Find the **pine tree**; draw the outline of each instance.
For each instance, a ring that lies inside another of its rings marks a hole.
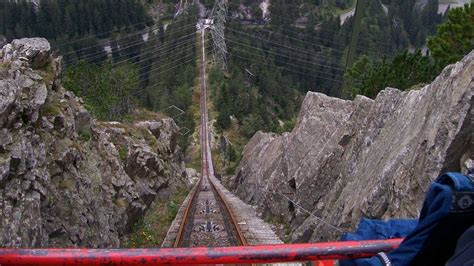
[[[440,69],[447,65],[455,62],[461,59],[466,54],[474,49],[474,4],[467,4],[462,8],[451,9],[447,16],[447,21],[439,25],[437,30],[437,34],[428,40],[428,47],[433,57],[436,61]]]

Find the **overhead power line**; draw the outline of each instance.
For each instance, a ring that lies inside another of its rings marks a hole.
[[[93,60],[98,59],[103,56],[104,56],[105,51],[99,51],[101,52],[96,52],[91,54],[82,56],[77,58],[69,59],[71,60],[66,61],[66,64],[81,60]],[[145,42],[142,42],[127,46],[128,45],[126,45],[117,49],[112,49],[111,53],[116,53],[124,50],[129,49],[135,46],[143,45],[147,44]],[[195,31],[193,33],[186,35],[176,39],[176,40],[180,40],[184,39],[184,40],[183,43],[186,42],[192,41],[192,39],[185,39],[190,36],[195,35]],[[171,45],[179,45],[177,44],[165,43],[165,45],[156,46],[160,48],[158,49],[163,49],[168,48],[173,46]],[[131,54],[138,51],[129,51],[128,53],[119,55],[119,58],[126,55]],[[140,54],[141,53],[145,51],[150,48],[146,48],[142,50],[140,50]]]
[[[334,79],[322,76],[316,75],[311,74],[299,71],[295,69],[292,67],[298,67],[300,66],[291,65],[282,63],[281,61],[276,61],[283,64],[287,66],[291,66],[292,68],[288,68],[286,67],[280,66],[263,61],[261,61],[249,58],[234,54],[231,53],[231,55],[236,56],[240,58],[258,63],[264,64],[270,66],[283,69],[291,72],[298,73],[302,75],[329,80],[332,81],[339,83],[343,82],[342,81],[337,79]],[[313,69],[304,68],[304,69],[311,70]]]
[[[341,33],[342,32],[338,31],[321,27],[319,27],[318,26],[317,31],[323,31],[333,33],[336,35]],[[388,42],[381,41],[377,41],[378,44],[381,45],[388,47],[389,47],[393,46]],[[292,22],[290,20],[281,16],[278,16],[278,18],[284,21]],[[309,37],[303,33],[299,33],[306,37]],[[318,38],[318,39],[323,40],[325,39]],[[313,38],[312,35],[311,38]],[[289,29],[284,29],[287,30]]]
[[[133,65],[137,65],[143,62],[150,60],[154,60],[155,56],[142,58],[136,62],[131,62],[129,61],[133,59],[142,57],[143,56],[142,52],[160,52],[160,56],[163,56],[174,53],[174,51],[169,49],[164,51],[160,51],[160,47],[149,47],[152,49],[146,49],[142,51],[137,55],[130,58],[126,58],[118,61],[112,62],[111,63],[112,66],[116,66],[126,62],[129,62]],[[186,49],[193,46],[193,44],[192,43],[180,48]],[[98,69],[102,69],[106,67],[107,67],[107,65],[103,65]],[[145,66],[147,65],[140,67],[140,70],[148,66]],[[79,59],[82,60],[84,59]]]
[[[140,35],[135,33],[136,34],[131,34],[115,39],[108,40],[100,43],[88,46],[83,47],[74,51],[62,54],[60,55],[64,56],[77,53],[81,51],[82,51],[97,47],[102,47],[108,45],[112,42],[114,42],[132,37],[133,36]],[[194,26],[194,24],[187,24],[186,27],[181,28],[179,31],[175,31],[177,32],[182,31],[186,29],[188,29]],[[140,39],[138,40],[133,40],[136,41],[143,41],[140,36]]]
[[[242,34],[243,35],[261,40],[261,41],[280,46],[285,48],[290,49],[297,52],[305,53],[309,55],[314,55],[317,51],[306,50],[301,48],[296,48],[289,46],[276,42],[270,40],[264,39],[255,35],[253,35],[240,31],[234,29],[228,28],[228,30],[234,32],[238,34]],[[333,59],[335,58],[342,59],[343,57],[330,56],[321,54],[318,54],[319,57],[323,57],[327,59]]]
[[[148,74],[155,70],[152,70],[157,67],[161,68],[165,68],[170,67],[169,69],[175,69],[176,67],[176,63],[183,59],[188,58],[191,56],[191,58],[184,62],[180,64],[177,64],[180,66],[186,63],[192,62],[194,59],[195,54],[191,53],[185,55],[175,59],[174,61],[166,63],[167,64],[159,64],[158,66],[154,65],[153,64],[149,65],[142,66],[136,69],[139,73],[139,81],[131,85],[134,86],[139,84],[144,81],[140,79],[144,78],[144,77]],[[135,65],[136,67],[140,63],[147,60],[153,60],[153,56],[152,58],[144,58],[136,62],[131,62],[131,65]],[[162,73],[168,72],[168,70],[164,71],[158,72],[147,77],[147,79],[150,79]],[[116,66],[128,60],[123,60],[119,62],[117,62],[112,64],[112,66]],[[162,52],[161,56],[166,55],[167,55],[174,52],[168,49],[168,53],[163,54]],[[148,71],[142,72],[141,71],[149,66],[150,68]],[[187,44],[186,48],[192,47],[193,43],[192,43],[188,45]],[[99,68],[100,69],[104,69],[108,65],[104,65]],[[155,47],[156,50],[160,47]]]
[[[152,19],[130,25],[125,27],[104,32],[92,35],[89,35],[85,37],[71,41],[57,44],[54,48],[58,48],[85,40],[92,38],[95,38],[102,35],[107,35],[114,32],[119,32],[125,29],[133,28],[134,27],[142,24],[145,25],[150,22],[156,22]],[[189,18],[185,18],[181,19],[172,21],[174,23],[176,23],[187,19]],[[148,29],[145,29],[141,31],[145,31]],[[165,16],[168,17],[173,17],[171,16]],[[150,27],[153,28],[154,26]]]
[[[301,59],[293,58],[289,56],[282,55],[282,54],[270,51],[268,51],[258,48],[252,46],[233,40],[231,40],[228,38],[229,41],[236,44],[244,46],[267,53],[279,56],[284,57],[291,60],[294,60],[309,64],[323,67],[333,69],[339,71],[344,71],[344,69],[327,65],[309,61]]]
[[[157,72],[149,77],[150,78],[157,76],[158,74],[162,74],[168,72],[177,68],[183,65],[192,61],[193,60],[195,60],[195,58],[191,58],[191,59],[184,62],[182,62],[179,64],[172,64],[175,65],[161,72]],[[133,93],[128,96],[134,96],[139,94],[145,91],[158,85],[164,84],[164,81],[162,81],[162,82],[154,84],[155,85],[148,86]],[[138,84],[140,83],[137,83],[134,85]]]
[[[325,75],[329,75],[333,74],[334,75],[339,75],[335,73],[330,73],[322,71],[316,70],[312,68],[305,67],[300,65],[297,65],[282,61],[281,60],[273,59],[273,61],[283,65],[290,66],[294,68],[308,70],[312,72],[310,73],[317,73]],[[268,58],[262,57],[262,55],[253,53],[243,50],[237,49],[241,52],[243,52],[252,56],[258,57],[266,60]],[[237,55],[234,53],[232,53],[232,55]]]
[[[175,64],[183,59],[188,58],[190,58],[185,61],[187,63],[192,62],[192,60],[195,60],[195,54],[189,53],[191,54],[187,54],[176,59],[171,62],[167,62],[166,64],[160,64],[152,66],[149,70],[140,75],[141,78],[145,76],[148,73],[150,73],[154,71],[154,69],[159,68],[164,69],[162,68],[167,68],[172,65],[171,69],[174,69]],[[156,76],[156,73],[163,73],[161,72],[156,72],[146,78],[150,79]],[[141,82],[137,82],[138,85]],[[139,68],[142,69],[143,69],[143,67]]]
[[[292,32],[296,35],[303,36],[301,37],[311,38],[316,40],[320,40],[337,47],[331,47],[320,44],[313,43],[300,39],[289,36],[279,32],[269,31],[264,29],[258,28],[258,31],[265,32],[269,34],[270,35],[276,35],[291,39],[293,41],[307,44],[313,47],[319,47],[322,49],[330,49],[330,51],[334,51],[339,54],[342,58],[344,56],[346,44],[340,43],[338,43],[324,39],[312,36],[308,36],[300,32],[293,30],[286,29],[286,31]],[[365,50],[371,51],[368,47],[364,47],[359,48],[365,51],[363,52],[367,51]],[[229,27],[227,29],[231,31],[238,31]],[[393,55],[387,54],[386,53],[383,55],[391,56]],[[361,45],[358,41],[358,45],[360,46]],[[375,43],[378,44],[377,40]],[[231,18],[235,20],[237,19],[233,18]],[[275,43],[277,42],[272,42]]]
[[[304,40],[300,38],[300,39],[286,35],[282,33],[273,31],[269,31],[261,28],[258,28],[259,31],[265,32],[269,34],[270,35],[278,35],[296,41],[309,44],[309,45],[322,47],[322,48],[335,50],[339,52],[342,47],[342,51],[345,47],[345,44],[342,44],[336,43],[313,36],[307,36],[304,34],[300,32],[290,30],[286,30],[296,33],[295,34],[303,37],[310,38],[317,40],[322,40],[327,42],[331,44],[333,44],[333,46],[339,46],[339,48],[337,48],[325,46],[321,44],[317,44],[310,42]],[[234,18],[230,18],[235,20],[237,20]]]
[[[158,65],[159,69],[160,68],[171,66],[175,64],[176,63],[174,60],[173,62],[169,62],[165,64]],[[195,55],[193,54],[188,54],[184,56],[179,59],[189,58],[191,59],[195,57]],[[142,72],[144,73],[139,73],[139,77],[142,78],[145,76],[146,76],[147,72]],[[139,66],[138,70],[141,70],[146,67],[144,66],[140,67]],[[152,72],[153,70],[153,66],[149,71]],[[148,78],[150,78],[149,76]]]
[[[136,62],[129,62],[132,65],[137,66],[141,63],[145,62],[149,60],[153,60],[155,58],[153,57],[151,58],[144,58]],[[140,78],[141,78],[144,76],[142,72],[141,74],[141,70],[146,69],[144,68],[150,67],[151,70],[153,66],[151,65],[143,65],[137,68],[138,72],[139,70]],[[113,63],[110,65],[114,66],[117,66],[128,61],[127,60],[123,60],[123,61],[117,63]],[[159,64],[159,67],[162,67],[166,65],[173,65],[174,63],[175,62],[171,62],[167,64]],[[190,53],[183,56],[180,58],[186,58],[190,56],[195,56],[191,53]],[[107,65],[103,65],[103,66],[98,69],[101,69],[107,67]]]
[[[130,25],[124,28],[116,29],[109,31],[104,32],[92,35],[89,35],[85,37],[78,39],[76,39],[72,41],[61,43],[55,46],[55,48],[57,48],[61,47],[75,43],[89,39],[99,37],[97,36],[107,35],[114,32],[118,32],[122,30],[134,27],[140,25],[145,25],[149,22],[153,21],[154,20],[149,20],[147,21],[138,23]]]
[[[145,75],[153,72],[154,73],[147,77],[150,79],[156,77],[160,75],[168,72],[182,66],[195,60],[197,59],[194,56],[184,61],[180,61],[183,59],[188,57],[193,54],[189,54],[176,60],[176,61],[171,62],[158,66],[161,68],[167,68],[162,71],[155,71],[151,69],[143,73],[138,77],[143,77]],[[151,83],[154,85],[148,85],[145,87],[141,89],[135,91],[124,96],[124,97],[128,97],[132,96],[137,95],[158,85],[163,84],[166,82],[164,81],[160,81],[156,83]],[[140,79],[136,82],[132,83],[130,86],[132,87],[138,85],[142,82]]]
[[[183,43],[173,47],[166,47],[169,49],[163,49],[163,47],[157,46],[155,47],[151,46],[150,48],[146,49],[140,51],[140,54],[137,55],[129,58],[126,58],[122,60],[118,60],[113,62],[114,64],[118,64],[122,62],[137,58],[140,58],[145,52],[148,53],[156,53],[152,58],[156,56],[158,56],[162,57],[170,54],[174,54],[178,53],[174,50],[185,49],[187,49],[194,46],[194,43]],[[149,57],[145,57],[147,58],[142,58],[145,60],[152,59]],[[116,58],[115,59],[123,57],[124,56],[120,56]]]
[[[154,66],[151,64],[152,65],[147,65],[141,66],[136,69],[138,71],[139,75],[139,79],[145,78],[144,77],[153,70]],[[130,64],[134,66],[138,66],[139,64],[148,60],[152,60],[155,58],[144,58],[136,62],[129,62]],[[175,64],[175,61],[171,62],[169,62],[165,64],[158,64],[158,67],[162,68],[165,67],[171,66]],[[187,58],[191,56],[195,56],[193,55],[195,54],[189,53],[177,59],[178,62],[181,59]],[[123,61],[116,63],[112,63],[111,66],[114,67],[126,62],[128,60],[123,60]],[[98,68],[99,70],[104,69],[109,65],[105,64]],[[148,71],[142,72],[141,71],[149,66],[150,68]],[[150,77],[147,78],[151,78],[151,75]]]

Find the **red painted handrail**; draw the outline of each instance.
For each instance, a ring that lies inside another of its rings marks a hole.
[[[148,265],[171,264],[240,264],[305,261],[331,260],[370,257],[379,252],[387,252],[396,248],[403,239],[354,241],[340,242],[314,243],[230,247],[167,248],[147,249],[0,249],[0,266],[15,265]]]

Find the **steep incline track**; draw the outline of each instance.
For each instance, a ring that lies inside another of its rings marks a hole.
[[[220,247],[243,245],[282,244],[282,242],[268,224],[258,217],[255,209],[241,200],[226,189],[214,175],[214,170],[212,162],[210,139],[208,130],[209,124],[207,100],[206,63],[206,57],[204,28],[208,25],[198,24],[199,28],[198,34],[201,40],[196,43],[203,55],[199,58],[200,64],[200,112],[201,116],[200,127],[201,165],[201,178],[191,191],[182,204],[162,244],[163,248],[180,247],[194,247],[199,246]]]
[[[246,245],[246,241],[239,229],[236,221],[222,192],[214,185],[213,180],[215,180],[211,152],[208,127],[209,121],[208,117],[207,94],[205,37],[204,28],[201,30],[202,60],[200,69],[201,75],[201,91],[200,106],[201,120],[200,133],[201,155],[201,179],[191,192],[191,197],[186,208],[184,216],[184,220],[181,224],[174,245],[176,247],[212,246],[219,247],[242,245]]]

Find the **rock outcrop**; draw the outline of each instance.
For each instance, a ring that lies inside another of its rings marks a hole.
[[[129,230],[131,225],[145,212],[156,197],[164,196],[177,186],[184,185],[186,172],[176,142],[178,128],[171,119],[166,118],[156,121],[146,121],[130,124],[99,122],[92,118],[76,96],[62,87],[58,78],[60,61],[52,58],[49,44],[44,38],[16,40],[4,46],[0,53],[0,247],[119,247],[121,239]]]
[[[234,18],[239,19],[246,21],[248,20],[257,21],[268,21],[270,18],[270,11],[269,9],[271,1],[269,0],[257,0],[253,1],[249,1],[245,2],[241,1],[239,4],[235,4],[235,6],[231,5],[230,15]]]
[[[280,135],[258,132],[246,146],[243,158],[234,177],[228,180],[227,185],[245,201],[255,205],[265,218],[290,224],[291,240],[297,242],[328,240],[336,239],[342,231],[352,230],[362,217],[375,218],[416,217],[430,183],[441,173],[447,171],[459,171],[472,164],[473,154],[473,95],[474,51],[461,61],[448,67],[430,84],[420,89],[403,92],[392,88],[385,89],[373,100],[359,95],[354,101],[337,99],[318,93],[309,92],[304,101],[295,127],[291,133]]]

